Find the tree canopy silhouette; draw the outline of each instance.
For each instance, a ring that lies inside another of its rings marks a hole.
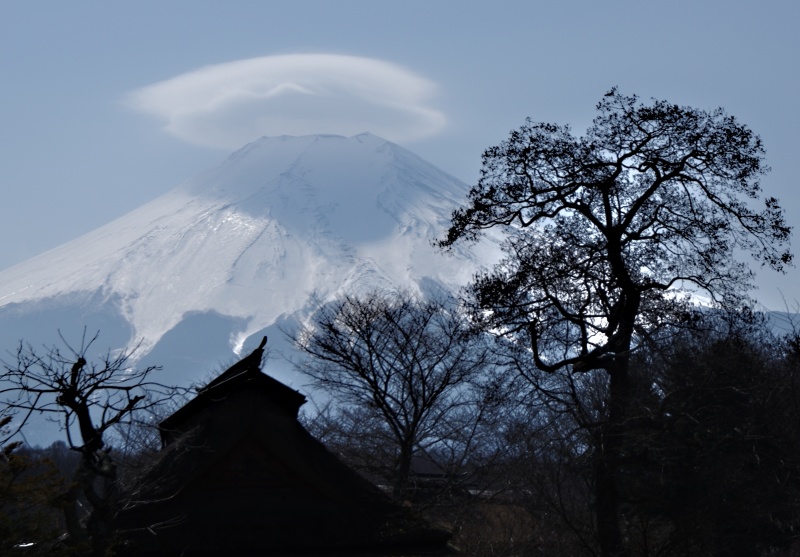
[[[762,264],[780,271],[793,260],[788,248],[790,230],[777,199],[762,196],[759,178],[767,171],[761,139],[721,108],[710,112],[654,100],[647,105],[612,88],[596,106],[599,113],[582,137],[574,137],[569,127],[528,121],[505,141],[484,151],[481,177],[469,194],[468,206],[455,210],[447,237],[439,243],[446,248],[461,240],[475,240],[484,230],[499,227],[506,231],[505,258],[490,271],[477,275],[468,292],[475,318],[489,329],[526,348],[539,371],[580,373],[603,369],[609,379],[605,414],[596,431],[594,482],[598,539],[602,555],[625,555],[620,529],[616,475],[629,395],[629,357],[638,344],[660,326],[685,320],[693,295],[702,294],[724,308],[736,308],[745,301],[754,273],[735,256],[748,251]]]
[[[375,292],[359,297],[347,296],[319,308],[311,323],[293,334],[297,346],[310,357],[298,363],[298,368],[311,378],[314,385],[327,391],[343,405],[358,411],[362,422],[381,424],[371,431],[375,443],[385,436],[394,454],[393,470],[394,491],[399,496],[408,485],[412,457],[422,447],[429,447],[457,438],[465,445],[469,445],[481,415],[486,409],[481,386],[489,380],[493,357],[480,335],[476,335],[462,315],[442,301],[417,299],[406,295]]]

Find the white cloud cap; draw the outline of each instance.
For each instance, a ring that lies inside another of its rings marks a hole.
[[[322,134],[354,135],[363,132],[371,132],[397,142],[409,141],[430,135],[442,129],[445,123],[443,114],[424,105],[437,89],[434,83],[398,66],[378,59],[328,54],[295,54],[255,58],[204,67],[134,91],[126,97],[127,104],[142,112],[164,119],[166,131],[189,143],[225,149],[235,149],[262,136]]]

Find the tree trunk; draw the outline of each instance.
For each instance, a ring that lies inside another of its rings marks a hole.
[[[395,476],[395,480],[393,488],[393,493],[395,497],[402,498],[407,487],[410,473],[413,450],[412,446],[403,444],[401,446],[396,465]]]
[[[606,423],[601,426],[597,438],[596,456],[594,465],[595,497],[595,509],[599,543],[602,557],[623,557],[627,555],[623,541],[620,525],[619,500],[617,482],[623,438],[624,421],[628,395],[628,374],[627,365],[609,372],[609,413]]]
[[[118,499],[118,484],[117,469],[115,464],[108,454],[104,454],[97,464],[102,480],[102,492],[94,506],[87,527],[92,539],[93,557],[105,557],[111,546],[113,535],[112,524],[114,515],[117,509]]]

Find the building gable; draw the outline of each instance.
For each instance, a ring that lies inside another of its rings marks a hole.
[[[277,555],[289,552],[296,555],[345,552],[387,556],[401,550],[407,555],[447,553],[447,533],[433,528],[398,505],[339,460],[307,432],[297,420],[297,412],[306,397],[261,372],[260,365],[266,339],[254,352],[234,365],[197,392],[196,397],[161,423],[163,448],[159,459],[142,479],[119,518],[119,528],[129,533],[120,554],[159,557],[169,555]]]

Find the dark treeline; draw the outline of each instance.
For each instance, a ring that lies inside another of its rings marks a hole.
[[[698,316],[689,328],[666,330],[642,346],[631,358],[631,398],[626,413],[626,433],[617,468],[621,528],[630,556],[793,555],[800,521],[800,346],[797,334],[778,338],[758,316],[748,313],[734,316]],[[571,372],[541,375],[535,383],[519,377],[519,355],[498,343],[492,348],[495,366],[480,376],[494,378],[472,402],[474,411],[453,417],[460,425],[432,431],[413,446],[413,464],[398,492],[394,462],[402,449],[387,431],[373,405],[342,400],[306,417],[309,428],[342,458],[377,483],[392,487],[397,495],[455,532],[455,543],[465,555],[596,555],[600,553],[594,507],[594,472],[598,433],[606,419],[604,376]],[[453,388],[462,395],[475,386],[464,384]],[[454,454],[452,447],[469,445],[469,450]]]
[[[90,497],[83,493],[75,494],[75,487],[86,481],[86,473],[81,472],[84,456],[78,447],[71,447],[64,441],[58,440],[45,447],[31,447],[16,441],[6,443],[0,457],[0,555],[41,556],[60,556],[69,557],[94,553],[92,549],[69,538],[69,519],[77,511],[80,523],[87,526],[94,507]],[[107,438],[109,457],[114,459],[117,479],[116,489],[124,494],[134,490],[142,473],[150,467],[157,457],[159,445],[156,432],[151,419],[120,428]],[[101,497],[109,497],[102,478],[94,477],[89,481]],[[113,532],[103,554],[113,554]],[[120,499],[113,512],[124,506],[127,501]]]
[[[752,314],[737,317],[696,319],[693,326],[652,339],[632,357],[632,398],[627,413],[626,436],[619,464],[621,524],[629,553],[636,556],[731,555],[793,555],[800,519],[800,341],[796,334],[779,338]],[[491,363],[478,374],[460,377],[447,395],[447,421],[429,429],[412,445],[412,463],[398,489],[396,462],[402,448],[373,406],[365,402],[332,401],[322,412],[306,414],[308,428],[345,461],[435,522],[454,531],[454,543],[466,556],[599,555],[593,505],[594,444],[605,413],[602,375],[567,373],[543,376],[537,384],[520,377],[518,356],[506,346],[472,335],[470,351],[480,346],[480,361]],[[0,463],[0,535],[5,548],[35,540],[36,546],[18,548],[19,555],[74,554],[74,548],[58,543],[65,530],[62,504],[82,455],[59,440],[45,449],[7,445]],[[146,428],[126,429],[130,434],[113,439],[123,484],[134,483],[139,470],[153,460],[154,446]],[[405,377],[405,383],[414,389],[418,379]],[[388,303],[392,296],[381,295],[381,303]]]

